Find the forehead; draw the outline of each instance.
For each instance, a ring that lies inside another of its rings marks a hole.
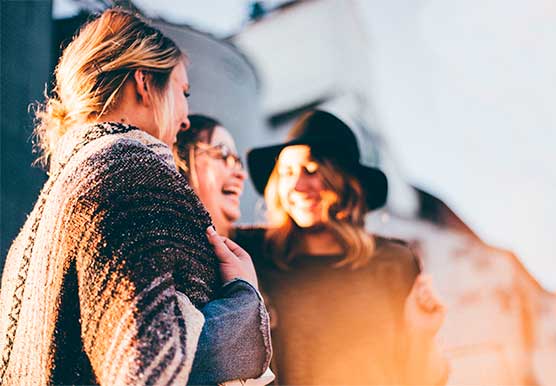
[[[183,61],[180,61],[173,69],[171,73],[170,77],[172,81],[184,86],[189,83],[188,82],[188,78],[186,69],[185,65]]]
[[[213,145],[225,144],[226,145],[231,149],[235,151],[236,150],[235,143],[232,136],[231,135],[226,129],[221,126],[215,126],[214,130],[210,144]]]
[[[292,145],[284,148],[280,153],[277,161],[281,164],[293,164],[306,162],[311,160],[311,148],[307,145]]]

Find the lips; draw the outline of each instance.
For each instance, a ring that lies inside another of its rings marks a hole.
[[[239,200],[241,195],[243,191],[243,186],[242,182],[233,180],[235,181],[229,181],[222,186],[221,192],[226,198],[231,200],[235,202],[237,204],[239,204]]]
[[[224,186],[221,191],[225,195],[240,196],[242,192],[242,188],[238,186]]]
[[[290,199],[290,205],[299,209],[304,210],[311,210],[315,208],[319,205],[320,201],[321,200],[315,199],[299,199],[293,198],[295,199]]]

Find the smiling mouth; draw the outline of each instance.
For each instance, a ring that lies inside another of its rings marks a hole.
[[[227,196],[234,196],[238,197],[240,196],[242,191],[240,187],[230,186],[231,187],[226,187],[221,190],[222,193]]]
[[[317,200],[305,200],[301,201],[294,201],[290,204],[294,207],[300,210],[311,210],[315,208],[319,205],[319,201]]]

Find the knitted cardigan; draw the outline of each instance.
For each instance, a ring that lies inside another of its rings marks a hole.
[[[220,285],[217,270],[217,260],[205,236],[205,228],[211,224],[208,214],[192,190],[176,170],[168,147],[147,133],[127,125],[104,123],[70,130],[63,136],[51,162],[50,175],[33,210],[8,253],[3,273],[0,305],[0,385],[88,384],[97,383],[105,385],[186,384],[204,319],[197,309],[207,303]]]

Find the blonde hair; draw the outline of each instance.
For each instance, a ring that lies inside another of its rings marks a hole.
[[[375,251],[375,238],[364,229],[364,217],[367,211],[364,191],[360,183],[355,177],[344,171],[328,159],[316,160],[319,164],[318,172],[322,176],[325,187],[331,190],[337,194],[338,200],[329,208],[328,217],[325,221],[325,227],[331,231],[345,252],[345,258],[335,264],[335,268],[348,265],[355,270],[369,262]],[[276,164],[267,183],[264,194],[270,228],[266,233],[265,240],[266,248],[275,264],[280,268],[287,269],[289,264],[298,254],[303,252],[304,247],[295,236],[297,226],[282,205],[278,192],[279,175]]]
[[[35,133],[42,155],[38,161],[46,165],[59,139],[70,127],[92,121],[108,112],[117,105],[121,89],[127,80],[133,77],[133,70],[142,69],[147,73],[155,107],[155,119],[160,131],[168,129],[173,106],[170,93],[165,92],[172,69],[181,61],[186,61],[185,56],[171,39],[167,38],[158,30],[148,24],[138,16],[120,8],[113,8],[105,11],[98,17],[84,25],[63,52],[55,71],[55,85],[50,96],[45,95],[46,100],[35,109],[36,123]]]

